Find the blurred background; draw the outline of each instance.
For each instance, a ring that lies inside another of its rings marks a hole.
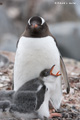
[[[27,22],[28,19],[32,16],[37,15],[41,16],[45,19],[48,24],[50,30],[52,34],[56,39],[58,43],[59,49],[63,57],[73,58],[77,60],[80,60],[80,0],[2,0],[2,1],[0,0],[0,50],[2,50],[14,52],[16,51],[16,45],[17,41],[23,32],[26,26]],[[2,6],[1,4],[2,2]]]

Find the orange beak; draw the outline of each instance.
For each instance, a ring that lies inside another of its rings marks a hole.
[[[61,75],[60,72],[59,70],[56,74],[54,74],[52,73],[53,69],[54,69],[55,65],[53,65],[50,71],[50,75],[57,77]]]
[[[56,65],[53,65],[50,71],[50,75],[52,75],[52,72],[55,66]]]
[[[37,28],[39,26],[37,24],[33,24],[32,26],[33,28]]]
[[[37,28],[39,26],[36,24],[35,23],[34,28]]]

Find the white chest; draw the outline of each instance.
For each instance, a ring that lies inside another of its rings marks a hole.
[[[47,37],[39,38],[31,38],[21,37],[19,42],[17,50],[15,59],[14,74],[14,85],[15,89],[17,89],[16,86],[19,87],[27,81],[34,78],[39,76],[40,72],[46,68],[50,68],[53,64],[56,64],[56,67],[55,72],[57,72],[57,67],[59,70],[60,66],[60,59],[58,50],[56,46],[56,44],[52,37],[48,36]],[[19,83],[18,84],[18,85],[15,84]]]

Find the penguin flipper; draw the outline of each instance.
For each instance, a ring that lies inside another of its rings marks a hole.
[[[68,78],[68,76],[66,70],[65,65],[63,61],[61,54],[60,56],[60,64],[61,72],[63,76],[64,82],[65,80],[66,90],[68,94],[70,90],[70,88]]]

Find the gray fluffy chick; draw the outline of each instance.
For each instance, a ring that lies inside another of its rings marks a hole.
[[[4,110],[3,111],[7,108],[9,108],[10,113],[17,118],[24,118],[25,120],[37,118],[44,119],[44,117],[48,118],[50,117],[49,108],[50,92],[50,87],[49,89],[50,84],[48,79],[52,76],[53,78],[53,75],[51,75],[51,72],[53,68],[56,65],[53,65],[50,69],[46,69],[42,71],[41,72],[38,78],[37,78],[30,80],[20,87],[16,92],[14,91],[2,91],[3,94],[0,93],[1,99],[2,100],[5,100],[3,101],[0,101],[0,108]],[[1,106],[1,102],[2,102],[2,105],[4,106]],[[52,80],[51,83],[53,82]],[[7,100],[6,102],[5,99]],[[46,82],[47,80],[47,84]]]
[[[45,115],[44,116],[39,114],[40,111],[39,110],[44,102],[45,100],[45,94],[48,90],[42,79],[45,77],[49,76],[50,74],[50,69],[46,69],[41,72],[39,77],[31,80],[27,82],[19,88],[16,92],[14,91],[0,91],[0,109],[3,109],[4,112],[6,108],[9,108],[9,110],[12,115],[18,117],[16,118],[21,118],[21,117],[25,119],[39,118],[43,119]],[[48,107],[48,103],[47,105],[46,103],[47,109]],[[48,109],[47,110],[49,113],[49,109]],[[44,110],[46,111],[46,109]]]

